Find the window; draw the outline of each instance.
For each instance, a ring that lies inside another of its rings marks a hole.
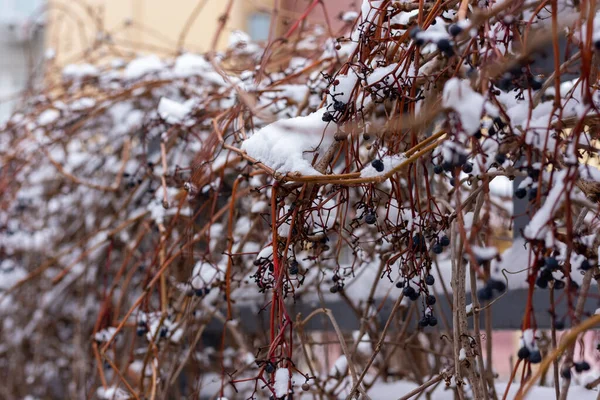
[[[268,13],[252,13],[248,19],[248,32],[250,36],[253,41],[265,41],[268,39],[270,27],[271,17]]]

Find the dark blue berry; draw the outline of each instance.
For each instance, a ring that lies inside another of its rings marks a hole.
[[[582,362],[574,363],[575,371],[578,373],[590,370],[590,365],[589,363],[585,361],[580,361]]]
[[[557,259],[554,257],[549,257],[545,258],[545,266],[551,270],[556,270],[559,268],[559,264]]]
[[[560,290],[564,289],[566,285],[564,281],[560,280],[556,280],[554,283],[554,289],[559,290]]]
[[[523,199],[527,194],[527,190],[524,188],[518,188],[515,192],[515,196],[519,199]]]
[[[492,288],[486,285],[486,286],[482,288],[477,291],[477,296],[479,300],[484,301],[488,301],[492,299],[493,297],[493,293]]]
[[[546,289],[548,286],[548,280],[547,280],[540,276],[540,277],[537,278],[536,283],[537,286],[542,289]]]
[[[539,350],[535,350],[531,352],[529,356],[529,361],[533,364],[537,364],[541,362],[542,360],[542,356]]]
[[[572,376],[570,368],[563,366],[563,367],[561,370],[561,377],[565,378],[563,379],[568,379],[570,380]]]
[[[449,57],[453,55],[454,53],[451,43],[448,39],[442,38],[437,42],[437,46],[440,51],[445,55]]]
[[[404,286],[404,282],[402,281],[398,281],[395,286],[398,288],[403,288]]]
[[[501,153],[497,153],[499,154],[496,154],[495,159],[496,162],[501,165],[502,164],[506,161],[506,155]]]
[[[473,164],[471,163],[465,163],[462,167],[462,171],[467,174],[470,174],[473,170]]]
[[[334,116],[329,112],[324,112],[322,116],[322,120],[325,122],[330,122],[334,120]]]
[[[417,35],[417,34],[421,32],[421,28],[417,26],[414,27],[414,28],[410,30],[410,36],[413,40]]]
[[[381,172],[384,170],[384,163],[379,159],[375,159],[377,160],[373,160],[371,164],[372,166],[376,171]]]
[[[425,283],[429,286],[430,286],[434,285],[435,281],[435,277],[429,274],[425,278]]]
[[[408,296],[411,301],[417,301],[419,298],[419,294],[420,293],[416,292],[414,293],[410,296]]]
[[[532,188],[529,190],[528,197],[529,201],[535,200],[537,197],[537,188]]]
[[[434,254],[441,254],[443,252],[443,248],[441,244],[437,243],[436,243],[432,246],[432,250]]]
[[[426,305],[431,306],[435,304],[436,302],[436,297],[432,295],[427,295],[425,299],[425,301]]]
[[[265,366],[265,371],[270,374],[274,372],[275,372],[275,367],[272,362],[267,362]]]
[[[580,269],[584,271],[586,271],[592,268],[592,266],[588,260],[586,259],[584,259],[580,265]]]
[[[419,326],[424,327],[428,326],[429,324],[429,319],[427,315],[426,315],[422,317],[419,322]]]
[[[435,165],[433,169],[433,172],[436,174],[441,174],[443,171],[443,167],[440,165]]]
[[[448,31],[450,35],[454,36],[458,36],[463,30],[463,28],[456,24],[453,24],[449,26]]]
[[[442,167],[444,171],[448,172],[452,171],[454,166],[453,165],[452,163],[448,161],[444,161],[442,164]]]
[[[147,329],[144,327],[138,327],[136,330],[136,332],[137,336],[141,337],[142,336],[147,332]]]
[[[435,317],[432,315],[430,315],[429,318],[429,325],[432,327],[436,326],[438,322],[436,317]]]
[[[440,244],[445,247],[450,245],[450,239],[445,235],[440,238]]]
[[[500,280],[494,279],[490,279],[487,283],[486,285],[490,287],[491,289],[496,291],[499,292],[503,292],[506,290],[506,286],[505,282]]]
[[[559,321],[555,321],[555,329],[557,330],[561,330],[565,329],[565,322],[561,320]]]
[[[453,188],[455,185],[455,179],[453,176],[451,179],[450,177],[449,183]]]
[[[517,354],[519,359],[525,359],[529,357],[530,356],[530,352],[528,348],[524,346],[519,349],[518,354]]]
[[[404,295],[404,296],[409,297],[413,296],[416,292],[414,288],[410,286],[405,286],[402,291]]]
[[[292,260],[290,263],[290,265],[289,270],[290,274],[294,275],[298,274],[299,270],[299,265],[297,261],[296,260]]]
[[[335,101],[333,106],[334,110],[340,112],[344,112],[346,108],[346,104],[345,104],[342,102],[337,100]]]
[[[367,213],[365,217],[365,222],[370,225],[375,224],[377,220],[375,213]]]
[[[165,326],[164,326],[160,328],[159,334],[161,338],[165,338],[167,336],[168,330]]]

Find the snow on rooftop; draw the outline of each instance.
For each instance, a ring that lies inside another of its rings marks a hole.
[[[336,128],[334,124],[328,124],[321,119],[326,110],[323,108],[307,116],[277,121],[261,129],[243,142],[241,147],[247,154],[282,174],[298,172],[304,175],[321,175],[311,165],[316,149],[323,153],[332,139],[332,135]]]

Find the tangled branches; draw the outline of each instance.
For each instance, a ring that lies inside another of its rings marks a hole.
[[[373,398],[441,390],[440,381],[460,398],[484,399],[524,395],[533,383],[530,364],[554,362],[556,395],[565,397],[571,380],[570,367],[584,371],[584,360],[574,363],[573,343],[582,329],[575,327],[560,365],[556,329],[581,324],[591,281],[597,279],[599,172],[595,167],[598,135],[600,17],[593,2],[539,1],[421,1],[363,0],[360,12],[343,13],[344,29],[335,39],[321,27],[294,23],[279,47],[262,47],[235,31],[227,51],[202,55],[186,53],[168,61],[151,55],[105,65],[73,64],[64,69],[60,84],[50,83],[6,123],[1,139],[3,197],[0,218],[2,344],[0,355],[4,372],[11,371],[4,394],[83,398],[91,391],[101,398],[166,398],[171,396]],[[512,378],[521,367],[523,387],[499,389],[492,368],[492,343],[481,341],[480,320],[491,338],[491,312],[498,295],[519,288],[528,292],[528,304],[521,305],[523,338]],[[305,328],[322,313],[342,352],[331,370],[313,353],[320,343]],[[542,349],[532,295],[546,288],[550,291],[553,343]],[[512,180],[519,182],[513,196],[527,202],[528,221],[506,253],[500,243],[518,212],[512,208]],[[351,337],[339,323],[343,316],[328,309],[336,302],[345,303],[358,322]],[[548,44],[554,51],[552,74],[539,75],[535,71]],[[554,293],[563,288],[568,314],[555,314]],[[312,305],[306,318],[290,312],[296,304]],[[219,321],[218,337],[208,342],[213,321]],[[444,315],[441,301],[453,310],[451,320]],[[387,302],[393,304],[384,321],[379,319]],[[579,75],[569,82],[563,76],[575,68]],[[563,57],[559,53],[559,40],[568,43]],[[558,369],[563,370],[563,388],[559,388]],[[591,329],[596,318],[580,325]]]

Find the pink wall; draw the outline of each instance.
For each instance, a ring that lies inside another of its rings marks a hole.
[[[329,19],[334,30],[340,27],[342,24],[339,18],[339,14],[350,10],[359,10],[362,0],[324,0],[322,2],[325,8],[320,4],[313,9],[309,16],[309,20],[316,22],[323,22],[325,19],[325,10]],[[299,16],[310,6],[313,0],[283,0],[283,8],[284,8],[293,12]]]

